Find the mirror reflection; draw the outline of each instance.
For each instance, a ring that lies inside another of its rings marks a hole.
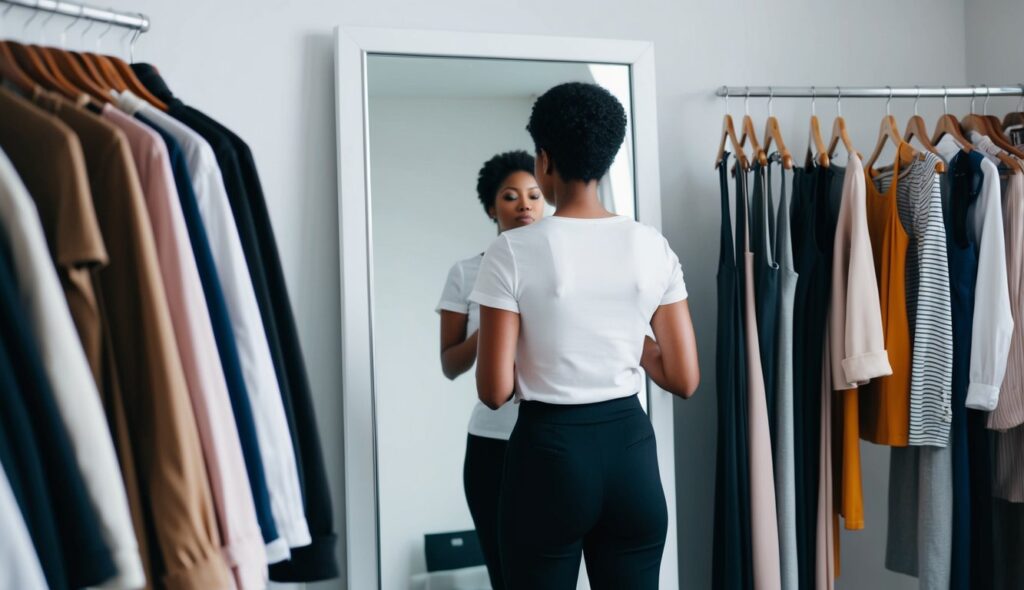
[[[595,82],[609,90],[631,114],[629,66],[621,65],[382,55],[367,58],[373,331],[381,588],[492,588],[487,565],[496,555],[494,526],[504,447],[517,417],[517,404],[509,402],[494,412],[478,402],[474,376],[479,306],[467,301],[484,251],[499,233],[530,224],[551,212],[534,177],[534,146],[525,128],[535,99],[550,87],[569,81]],[[636,218],[631,115],[624,144],[598,189],[608,211]],[[580,587],[588,587],[585,572],[580,573]]]

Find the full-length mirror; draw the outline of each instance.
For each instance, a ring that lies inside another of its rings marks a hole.
[[[630,66],[592,63],[369,54],[366,60],[372,290],[371,294],[380,570],[381,588],[490,588],[487,571],[479,561],[493,546],[494,480],[500,473],[500,453],[516,419],[517,404],[510,402],[495,412],[478,403],[473,370],[479,311],[468,299],[484,251],[500,232],[515,229],[551,213],[533,176],[534,144],[525,128],[535,99],[550,87],[569,81],[597,83],[611,92],[625,107],[629,119],[625,142],[598,189],[607,210],[634,218],[636,211]]]

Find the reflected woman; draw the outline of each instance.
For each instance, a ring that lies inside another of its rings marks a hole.
[[[499,542],[506,590],[574,589],[583,554],[592,589],[656,590],[667,530],[667,507],[659,472],[653,428],[638,399],[644,370],[658,386],[685,399],[693,394],[699,381],[696,345],[680,263],[665,238],[654,228],[605,210],[599,198],[598,182],[607,172],[625,137],[626,115],[621,103],[606,90],[593,84],[568,83],[550,89],[535,102],[527,128],[536,146],[535,176],[546,200],[557,208],[554,214],[527,226],[500,234],[485,253],[470,300],[481,305],[476,377],[479,398],[490,408],[507,407],[514,393],[519,400],[519,418],[508,443],[499,506]],[[657,341],[644,336],[651,327]]]
[[[478,401],[473,409],[469,423],[463,476],[466,497],[484,555],[492,587],[496,590],[504,589],[497,539],[497,509],[507,441],[516,422],[518,413],[516,404],[507,404],[494,411]],[[485,163],[480,171],[477,186],[478,197],[486,213],[496,225],[498,233],[534,223],[543,217],[544,205],[541,191],[534,177],[534,158],[525,151],[511,151],[496,155]],[[469,370],[476,360],[479,306],[468,299],[474,285],[483,253],[456,262],[451,268],[437,310],[441,316],[441,363],[445,376],[454,379]]]

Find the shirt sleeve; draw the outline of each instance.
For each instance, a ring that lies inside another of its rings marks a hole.
[[[444,310],[465,314],[469,313],[469,302],[466,297],[466,286],[464,285],[465,279],[461,264],[457,263],[450,268],[438,305],[434,310],[438,313]]]
[[[515,257],[507,236],[501,235],[489,246],[481,263],[475,285],[468,299],[481,305],[519,313],[517,286],[518,286],[518,277]]]
[[[892,371],[885,347],[875,267],[867,224],[865,179],[859,157],[851,155],[844,182],[838,225],[835,240],[832,285],[832,302],[830,314],[833,388],[839,390],[851,389],[878,377],[890,375]]]
[[[994,411],[998,405],[1000,388],[1005,374],[1014,322],[1011,315],[1005,240],[1021,237],[1005,235],[998,174],[996,166],[985,160],[982,164],[983,177],[981,193],[973,218],[979,250],[972,331],[968,394],[966,400],[966,407],[984,411]]]
[[[677,255],[671,248],[667,240],[662,236],[665,258],[665,266],[667,275],[666,288],[664,293],[660,301],[660,305],[666,305],[687,299],[688,294],[680,264]]]

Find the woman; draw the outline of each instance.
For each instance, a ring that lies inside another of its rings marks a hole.
[[[659,387],[684,398],[691,396],[699,381],[696,345],[679,261],[664,238],[653,228],[604,210],[598,195],[598,180],[607,172],[625,136],[626,117],[623,107],[609,92],[593,84],[571,83],[553,87],[536,101],[527,127],[536,145],[535,176],[547,201],[557,208],[555,214],[523,228],[501,233],[485,253],[470,300],[481,305],[476,377],[479,399],[491,409],[505,407],[514,393],[520,404],[518,421],[509,440],[499,506],[499,538],[505,585],[510,590],[574,589],[582,552],[593,589],[656,589],[667,527],[667,509],[658,469],[653,428],[638,400],[644,369]],[[644,335],[652,327],[656,342]]]
[[[474,407],[469,423],[463,476],[466,498],[478,535],[493,589],[503,589],[497,535],[497,519],[498,499],[507,441],[517,419],[517,406],[511,403],[493,411],[479,402]],[[499,233],[533,223],[542,217],[544,208],[541,192],[533,175],[534,158],[524,151],[511,151],[493,156],[480,170],[476,191],[484,210],[496,225]],[[476,358],[479,306],[467,300],[483,257],[482,253],[455,263],[450,270],[437,310],[441,315],[441,362],[445,376],[454,379],[472,367]]]

